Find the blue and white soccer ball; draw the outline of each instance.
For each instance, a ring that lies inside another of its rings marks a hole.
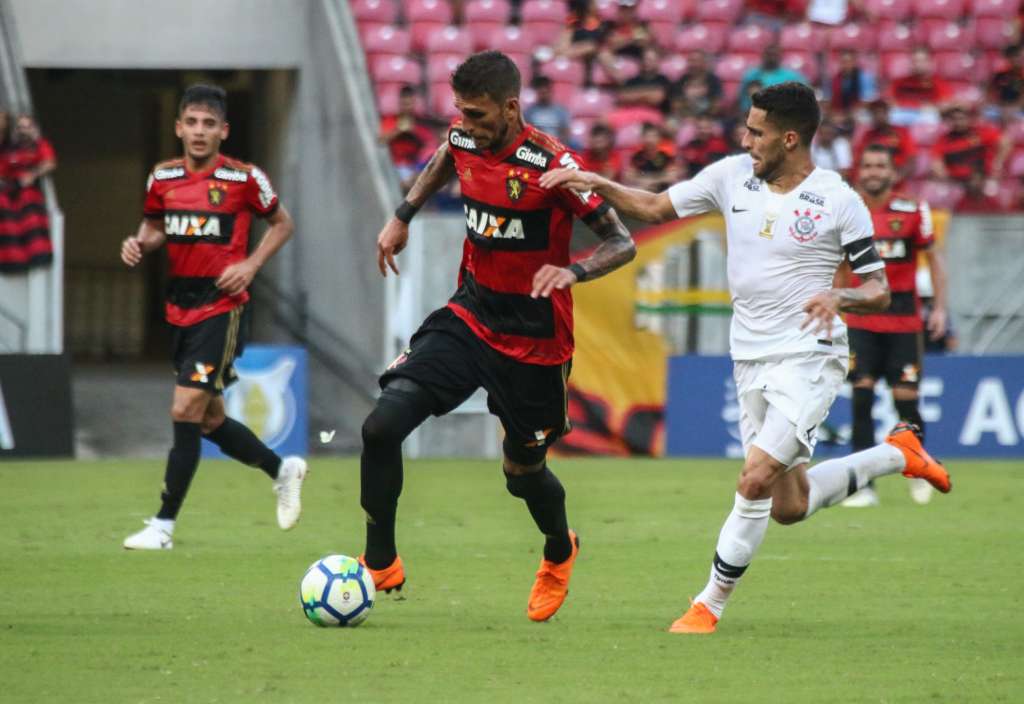
[[[303,577],[300,584],[300,602],[307,619],[319,626],[356,626],[367,618],[374,604],[375,590],[373,579],[368,570],[355,559],[344,555],[329,555],[312,564]]]

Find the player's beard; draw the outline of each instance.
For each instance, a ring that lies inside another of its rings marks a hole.
[[[889,191],[892,186],[892,179],[871,179],[862,181],[860,185],[863,191],[873,198],[876,198]]]

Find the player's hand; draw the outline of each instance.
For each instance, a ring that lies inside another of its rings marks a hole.
[[[143,252],[140,241],[134,235],[123,240],[120,255],[123,262],[129,267],[134,267],[143,259]]]
[[[548,264],[544,264],[536,273],[533,279],[533,288],[530,296],[535,299],[539,297],[548,298],[553,290],[560,290],[568,288],[578,281],[576,274],[567,268],[563,268]]]
[[[814,334],[822,335],[827,339],[831,337],[833,321],[839,312],[839,296],[831,290],[816,294],[810,298],[803,308],[803,312],[808,316],[801,325],[801,330],[811,329]]]
[[[931,340],[939,340],[946,334],[947,328],[947,315],[945,309],[941,308],[933,308],[928,317],[927,324],[927,329]]]
[[[386,277],[388,267],[397,275],[400,273],[395,261],[395,256],[405,248],[409,235],[409,225],[392,216],[378,236],[378,267],[381,274]]]
[[[257,270],[256,266],[247,260],[243,260],[230,265],[223,271],[214,284],[230,296],[236,296],[242,294],[248,288],[255,276]]]
[[[592,190],[597,186],[600,176],[594,173],[585,171],[575,168],[559,168],[544,173],[540,178],[539,183],[542,188],[549,189],[557,187],[566,188],[581,193]]]

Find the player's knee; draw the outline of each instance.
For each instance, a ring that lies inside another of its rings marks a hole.
[[[771,495],[771,489],[773,482],[773,475],[756,466],[751,467],[745,467],[741,475],[737,484],[737,492],[742,496],[750,500],[754,500],[764,498]]]
[[[860,389],[866,389],[873,390],[877,381],[873,378],[869,377],[860,377],[852,384],[853,388]]]
[[[771,513],[771,518],[781,525],[791,525],[802,521],[806,515],[808,506],[805,498],[802,502],[794,502],[791,504],[779,504],[774,501]]]
[[[540,467],[518,473],[509,473],[506,463],[505,471],[506,487],[509,493],[517,498],[526,499],[533,497],[542,496],[547,500],[559,502],[565,500],[565,493],[564,488],[554,474],[547,467],[542,461]]]
[[[506,475],[522,475],[534,473],[542,470],[545,466],[547,449],[544,445],[533,447],[522,446],[506,437],[503,442],[503,470]]]
[[[917,388],[912,386],[897,385],[893,385],[892,392],[894,400],[903,401],[917,401],[919,397],[919,393]]]
[[[422,421],[429,413],[429,408],[432,400],[425,396],[427,392],[418,388],[418,393],[392,389],[390,384],[382,394],[375,407],[364,421],[361,431],[364,447],[387,447],[401,444],[404,440]]]
[[[212,415],[208,413],[202,417],[203,418],[200,424],[201,431],[203,435],[208,435],[216,430],[224,423],[226,416],[223,414]]]
[[[205,412],[205,399],[201,398],[175,398],[172,404],[170,414],[173,422],[203,423]]]

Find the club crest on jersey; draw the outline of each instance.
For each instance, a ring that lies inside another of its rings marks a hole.
[[[894,218],[889,220],[889,225],[892,232],[897,233],[902,229],[903,225],[903,220],[896,218]]]
[[[801,210],[795,210],[796,219],[789,229],[789,232],[792,238],[799,242],[804,243],[812,241],[817,237],[816,224],[822,217],[820,213],[812,215],[811,209],[805,209],[801,214]]]
[[[514,202],[519,200],[525,192],[529,176],[526,172],[520,173],[513,169],[509,169],[506,181],[506,192],[509,199]]]
[[[495,215],[464,203],[467,230],[480,237],[491,239],[510,239],[525,240],[525,231],[521,219]]]
[[[208,201],[211,206],[218,206],[222,204],[226,196],[226,188],[216,183],[211,183],[208,189]]]

